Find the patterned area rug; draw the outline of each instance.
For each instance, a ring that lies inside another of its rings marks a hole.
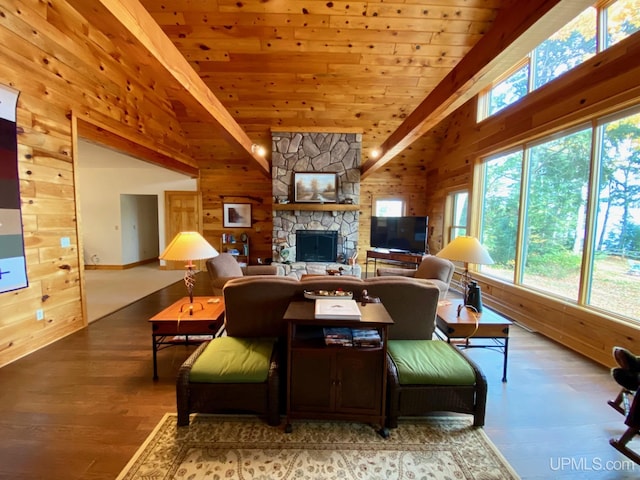
[[[346,480],[359,479],[399,480],[404,479],[457,480],[466,479],[499,480],[518,479],[517,475],[487,437],[482,429],[472,428],[470,419],[462,417],[434,417],[401,421],[398,429],[392,429],[389,438],[383,439],[369,424],[317,421],[296,421],[290,434],[284,433],[284,427],[271,427],[256,417],[205,415],[195,415],[190,426],[177,428],[176,414],[167,414],[116,480],[204,479],[321,480],[335,479]]]

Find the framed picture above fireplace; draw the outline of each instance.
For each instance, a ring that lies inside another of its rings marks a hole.
[[[251,227],[251,204],[247,203],[223,203],[223,227],[227,228],[240,227]]]
[[[297,203],[337,203],[337,198],[338,181],[336,173],[302,172],[294,172],[294,201]]]

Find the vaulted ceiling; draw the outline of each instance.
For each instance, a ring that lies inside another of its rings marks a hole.
[[[132,36],[152,60],[146,63],[181,86],[168,89],[174,109],[199,165],[246,158],[268,173],[269,151],[265,160],[250,149],[253,142],[269,148],[272,129],[288,130],[361,132],[363,136],[363,171],[365,176],[398,156],[405,158],[429,156],[439,141],[436,129],[441,120],[484,87],[535,45],[591,3],[584,0],[444,0],[340,1],[318,0],[140,0],[98,0],[89,8],[85,0],[72,1],[86,18],[111,38],[132,45]],[[383,155],[374,160],[371,150],[380,149]]]

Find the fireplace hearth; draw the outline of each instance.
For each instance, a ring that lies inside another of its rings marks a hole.
[[[316,230],[296,230],[296,261],[301,262],[335,262],[337,258],[338,236],[338,231]]]

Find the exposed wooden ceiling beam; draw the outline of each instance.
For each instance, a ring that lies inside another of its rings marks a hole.
[[[265,175],[270,176],[270,168],[267,160],[252,151],[253,142],[190,65],[184,57],[140,2],[136,0],[99,0],[102,5],[135,37],[164,68],[211,116],[215,125],[219,131],[231,145],[247,153],[258,165]]]
[[[522,58],[540,42],[556,31],[592,4],[594,0],[528,0],[527,2],[515,1],[499,13],[492,27],[458,64],[387,139],[380,147],[381,155],[377,158],[365,162],[362,167],[362,178],[364,179],[387,163],[438,124],[454,111],[492,82],[495,78]]]

